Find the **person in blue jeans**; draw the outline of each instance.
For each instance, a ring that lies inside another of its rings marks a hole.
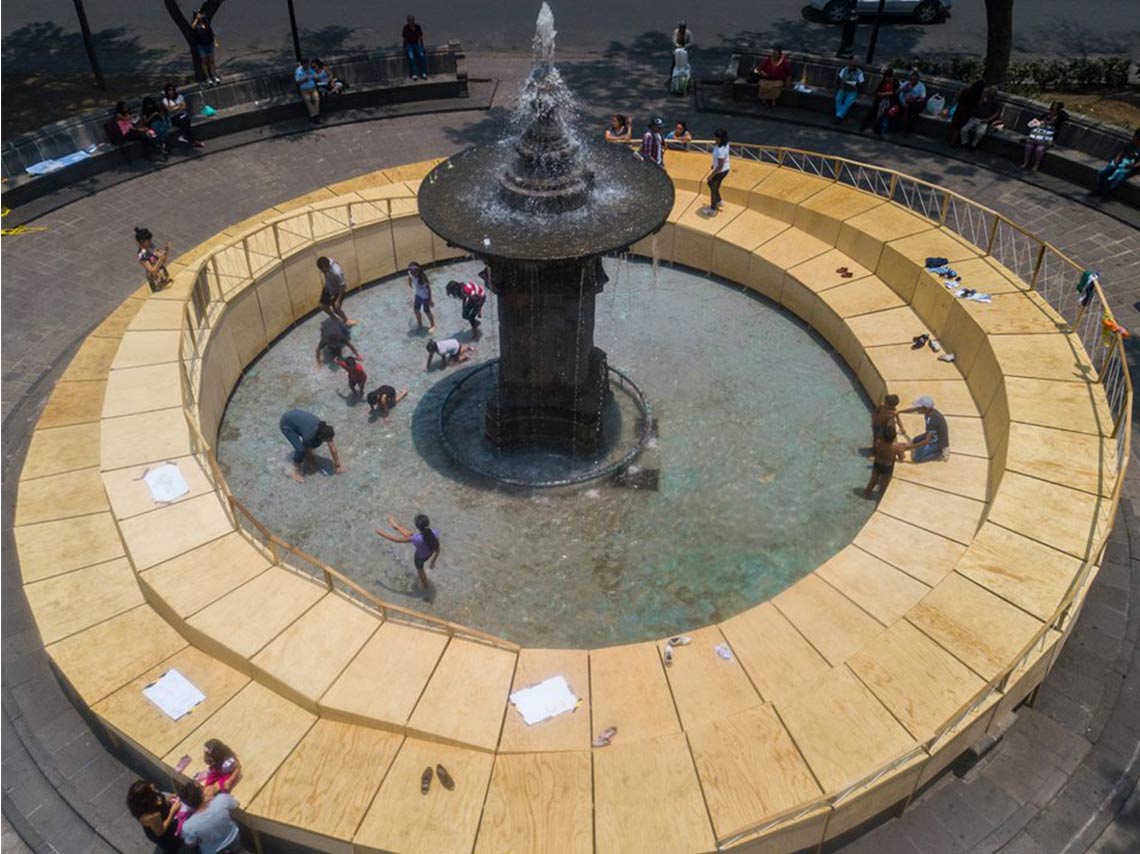
[[[861,87],[866,80],[854,57],[848,60],[848,64],[839,70],[837,76],[837,87],[835,97],[835,123],[843,122],[855,102]]]
[[[402,31],[404,50],[408,60],[409,70],[409,78],[414,80],[420,75],[425,81],[428,76],[427,72],[426,57],[423,39],[423,30],[412,15],[408,15]]]
[[[1136,129],[1132,139],[1105,167],[1098,171],[1098,180],[1095,192],[1105,196],[1111,195],[1121,183],[1132,175],[1140,171],[1140,129]]]
[[[292,459],[294,466],[290,476],[299,483],[303,483],[305,470],[315,467],[314,449],[323,444],[327,444],[334,463],[336,473],[341,473],[345,470],[340,461],[335,441],[335,432],[333,427],[309,412],[299,409],[292,409],[281,416],[278,427],[293,448]]]
[[[935,407],[933,399],[929,396],[922,396],[914,401],[911,408],[903,410],[900,414],[913,413],[922,413],[925,420],[925,431],[914,437],[911,443],[912,453],[912,462],[919,463],[935,460],[945,460],[949,458],[950,442],[950,435],[946,419]]]

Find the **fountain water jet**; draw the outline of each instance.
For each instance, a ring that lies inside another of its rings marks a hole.
[[[594,345],[595,301],[607,282],[600,258],[660,229],[672,208],[675,190],[666,173],[641,160],[625,147],[583,142],[572,127],[573,98],[553,63],[555,30],[549,5],[543,3],[536,26],[534,67],[521,92],[515,119],[523,131],[501,143],[467,149],[436,167],[421,184],[418,210],[427,226],[447,242],[471,252],[487,264],[491,289],[497,296],[500,348],[496,385],[485,406],[485,436],[498,447],[556,444],[588,456],[603,445],[602,412],[609,392],[606,353]]]

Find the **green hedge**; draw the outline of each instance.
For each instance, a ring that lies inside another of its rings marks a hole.
[[[1004,89],[1028,93],[1077,87],[1095,87],[1122,88],[1127,85],[1131,61],[1128,57],[1086,57],[1072,60],[1046,59],[1011,61]],[[918,67],[924,74],[968,82],[981,78],[984,60],[977,57],[956,57],[946,60],[898,57],[890,63],[897,68]]]

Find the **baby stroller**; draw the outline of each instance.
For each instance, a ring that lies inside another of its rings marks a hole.
[[[692,73],[689,61],[688,51],[684,48],[676,48],[673,53],[673,65],[669,85],[669,94],[682,95],[688,95],[692,86]]]

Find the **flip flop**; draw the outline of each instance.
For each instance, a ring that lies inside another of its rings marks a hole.
[[[674,657],[674,649],[671,644],[667,643],[664,648],[663,653],[664,663],[667,668],[672,665]]]
[[[445,767],[441,764],[437,764],[436,769],[436,774],[444,788],[451,792],[455,787],[455,782]]]
[[[847,279],[853,277],[853,272],[849,271],[845,271],[840,273],[841,277]]]
[[[929,339],[929,334],[921,334],[923,335],[915,336],[912,340],[912,349],[920,349],[926,345]]]
[[[669,644],[675,647],[689,645],[692,639],[687,636],[676,636],[668,640]]]
[[[429,791],[433,774],[433,769],[429,766],[424,769],[421,778],[421,794],[426,795]]]
[[[602,731],[592,742],[592,746],[596,748],[601,748],[609,745],[614,737],[617,733],[617,728],[611,726]]]
[[[840,267],[836,269],[836,273],[843,274],[849,272],[848,268],[844,266],[845,267]]]

